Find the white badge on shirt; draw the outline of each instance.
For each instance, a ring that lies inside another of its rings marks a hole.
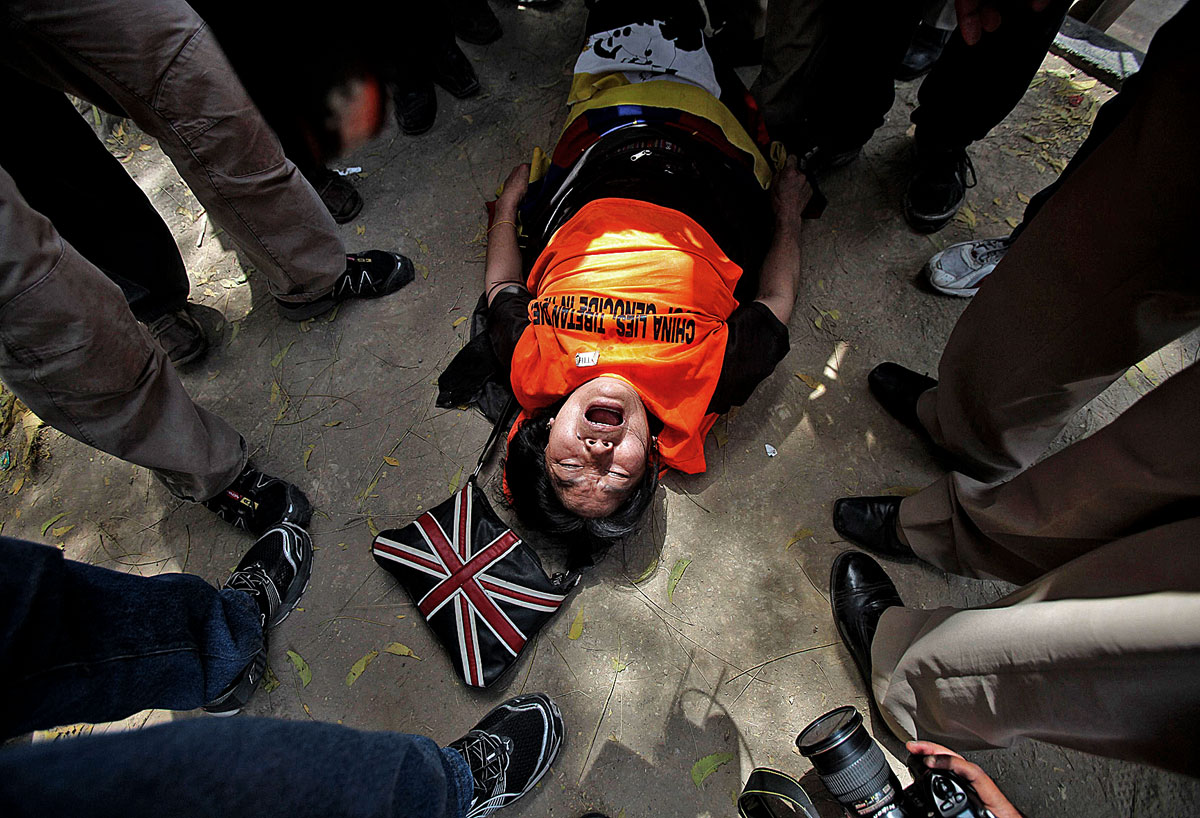
[[[599,355],[598,351],[594,351],[576,353],[575,358],[575,365],[578,367],[589,367],[597,365]]]

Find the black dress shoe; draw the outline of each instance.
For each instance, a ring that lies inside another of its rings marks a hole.
[[[892,559],[912,560],[916,557],[912,549],[898,538],[896,530],[899,509],[902,498],[890,496],[840,498],[835,503],[833,513],[833,523],[836,531],[850,541],[878,555]]]
[[[447,47],[434,55],[430,69],[433,81],[457,98],[467,98],[480,92],[480,85],[477,75],[469,60],[457,45],[452,42]]]
[[[391,89],[394,105],[394,114],[400,130],[407,135],[420,135],[430,130],[436,120],[437,106],[436,94],[432,80],[408,77],[393,85]]]
[[[915,31],[903,60],[894,72],[894,79],[908,81],[919,78],[930,71],[943,52],[952,32],[939,29],[922,22]]]
[[[887,608],[904,605],[895,586],[879,564],[871,557],[861,552],[847,551],[838,556],[834,561],[831,569],[830,590],[832,613],[839,635],[855,662],[870,691],[871,685],[871,644],[875,635],[880,617]]]
[[[938,385],[937,380],[908,369],[896,363],[885,362],[876,366],[868,375],[868,386],[871,393],[882,407],[892,416],[906,425],[927,435],[919,420],[916,409],[918,399],[921,394]]]

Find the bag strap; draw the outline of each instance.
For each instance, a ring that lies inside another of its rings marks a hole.
[[[788,818],[794,814],[809,818],[819,818],[818,812],[797,780],[779,771],[760,766],[752,771],[737,802],[739,818]],[[777,810],[774,802],[781,802],[786,806]]]
[[[468,479],[468,482],[473,482],[479,475],[485,462],[498,439],[511,423],[513,410],[517,405],[516,395],[510,395],[479,457],[476,467]]]

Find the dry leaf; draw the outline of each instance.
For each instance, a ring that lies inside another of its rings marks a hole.
[[[677,561],[671,571],[668,579],[667,592],[668,600],[673,603],[673,595],[679,582],[687,568],[692,563],[691,559],[684,558]]]
[[[378,650],[372,650],[356,661],[345,678],[345,685],[348,687],[353,685],[356,680],[360,677],[370,663],[380,654]]]
[[[584,612],[582,604],[572,624],[569,629],[568,638],[571,640],[578,640],[582,634],[584,623]]]
[[[41,529],[41,534],[45,535],[48,529],[55,523],[68,515],[64,512],[56,515],[42,524]]]
[[[282,348],[271,361],[272,368],[278,368],[284,359],[294,342],[292,341]]]
[[[460,466],[454,477],[450,480],[448,485],[449,491],[452,494],[458,490],[464,467]]]
[[[388,465],[394,467],[400,467],[400,461],[394,457],[390,456],[384,456],[383,461]]]
[[[341,424],[342,422],[340,419],[335,421],[327,422],[323,424],[324,427],[331,428],[335,427]]]
[[[819,380],[807,374],[797,372],[795,376],[799,379],[807,386],[811,389],[815,390],[822,386]]]
[[[72,524],[70,525],[64,526],[52,529],[51,533],[54,538],[61,538],[76,526]]]
[[[814,535],[814,530],[807,528],[801,528],[794,533],[785,546],[785,551],[791,548],[795,544]]]
[[[265,671],[262,692],[269,694],[279,687],[281,683],[270,667],[268,666]]]
[[[1005,222],[1012,228],[1017,228],[1021,221],[1013,217],[1006,217]]]
[[[469,319],[467,316],[459,316],[452,324],[452,328],[456,328]]]
[[[310,458],[315,448],[315,444],[310,444],[306,449],[303,456],[303,463],[305,470],[309,470],[309,464]]]
[[[356,235],[360,236],[365,235],[365,226],[359,224],[355,229]]]
[[[1027,204],[1031,201],[1031,197],[1021,192],[1017,192],[1017,199],[1023,203]]]
[[[403,644],[398,642],[392,642],[384,648],[384,652],[390,654],[405,657],[411,657],[420,661],[420,657],[415,654],[410,648]],[[396,618],[404,618],[402,614]]]
[[[366,522],[367,522],[367,526],[373,537],[379,537],[380,531],[371,516],[368,516]]]
[[[296,652],[289,649],[286,654],[294,667],[301,681],[303,687],[307,687],[312,678],[312,672],[305,660]]]

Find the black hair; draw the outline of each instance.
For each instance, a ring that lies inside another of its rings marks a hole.
[[[657,489],[659,466],[656,449],[649,455],[645,472],[628,496],[613,513],[604,517],[590,518],[581,517],[564,506],[556,492],[546,464],[545,453],[550,434],[550,420],[561,406],[561,402],[539,412],[521,424],[509,442],[504,464],[507,502],[522,523],[548,536],[571,544],[580,543],[593,553],[615,544],[637,531],[644,513],[651,503]]]

